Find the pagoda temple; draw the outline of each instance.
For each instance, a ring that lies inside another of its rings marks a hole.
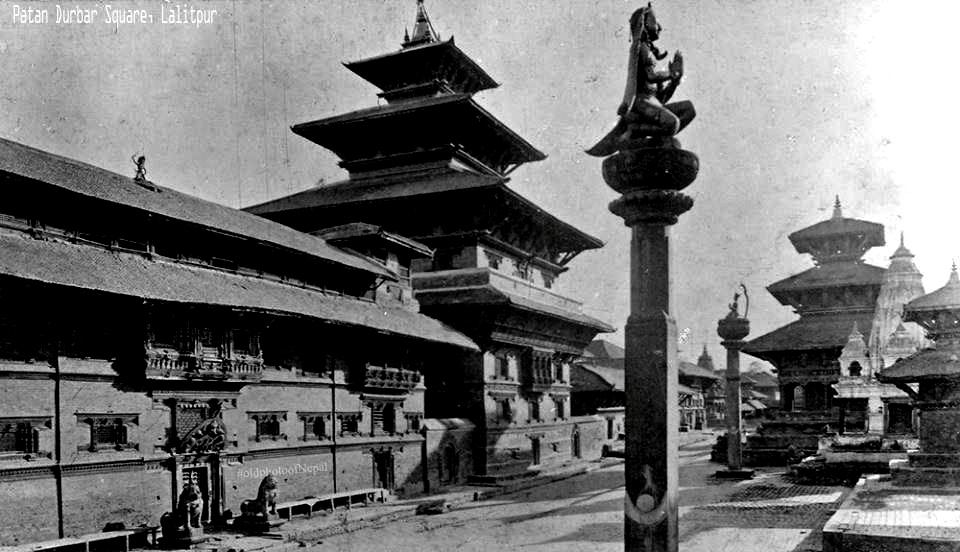
[[[398,51],[347,63],[345,67],[378,88],[383,105],[295,125],[293,132],[336,154],[349,178],[251,207],[247,211],[313,234],[326,227],[366,223],[414,240],[432,250],[434,256],[414,259],[409,267],[413,290],[422,312],[447,323],[472,338],[483,350],[450,359],[446,368],[425,374],[427,418],[467,418],[481,435],[471,453],[476,477],[512,476],[580,456],[580,428],[590,421],[570,418],[570,365],[597,333],[612,331],[612,327],[583,313],[581,303],[557,292],[558,278],[580,252],[601,247],[603,242],[552,216],[508,187],[508,175],[522,164],[545,159],[545,155],[480,106],[473,95],[499,85],[450,38],[441,41],[420,0],[412,34],[407,33]]]
[[[838,197],[831,218],[793,233],[788,237],[798,253],[812,255],[815,267],[770,285],[767,289],[783,305],[792,306],[800,319],[751,341],[743,348],[744,352],[770,362],[777,368],[781,391],[781,409],[785,411],[797,410],[822,414],[831,422],[833,417],[825,412],[834,406],[834,385],[841,379],[840,356],[855,330],[866,343],[870,339],[877,302],[884,279],[885,269],[865,263],[861,257],[871,248],[884,245],[884,230],[882,224],[844,217]]]

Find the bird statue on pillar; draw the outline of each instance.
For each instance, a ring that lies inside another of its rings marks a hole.
[[[656,19],[652,6],[648,5],[635,11],[630,19],[631,44],[629,49],[627,79],[623,99],[617,111],[620,118],[615,127],[595,145],[585,152],[595,157],[606,157],[620,151],[646,147],[680,146],[673,137],[690,123],[696,115],[692,101],[669,102],[683,77],[683,58],[679,51],[675,53],[666,70],[658,69],[656,64],[667,56],[667,52],[661,52],[654,43],[662,29]]]

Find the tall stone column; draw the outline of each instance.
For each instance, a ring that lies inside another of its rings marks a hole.
[[[626,348],[625,369],[626,407],[625,424],[626,444],[625,551],[675,552],[678,547],[678,470],[677,453],[679,420],[676,324],[671,316],[669,226],[676,223],[680,214],[692,208],[693,200],[679,191],[694,181],[698,170],[698,160],[693,153],[674,147],[651,147],[624,151],[606,159],[602,166],[606,183],[623,195],[610,204],[610,211],[623,218],[632,233],[630,252],[630,313],[625,330]]]
[[[742,466],[742,457],[741,434],[742,425],[741,412],[741,399],[740,351],[745,344],[743,340],[749,333],[749,320],[739,316],[736,309],[737,305],[735,299],[729,315],[718,322],[718,334],[724,340],[720,343],[727,349],[726,371],[725,375],[726,383],[725,397],[726,405],[727,431],[727,451],[728,469],[716,472],[718,477],[739,478],[749,478],[753,476],[753,470],[744,470]]]

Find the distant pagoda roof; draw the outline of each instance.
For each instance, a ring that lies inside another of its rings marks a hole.
[[[678,373],[683,376],[707,379],[712,380],[717,380],[722,379],[717,375],[711,370],[706,369],[694,363],[682,360],[678,361]]]
[[[885,245],[883,224],[844,217],[838,197],[831,218],[790,234],[789,239],[799,253],[810,253],[817,263],[859,259],[869,248]]]
[[[793,322],[754,339],[747,343],[743,349],[744,352],[760,358],[766,358],[767,354],[780,351],[797,351],[836,348],[841,348],[848,342],[850,331],[854,324],[865,330],[872,327],[873,313],[872,311],[863,311],[808,314]]]
[[[906,358],[898,361],[878,374],[877,379],[884,383],[903,383],[916,382],[921,380],[938,379],[956,377],[960,376],[960,356],[954,351],[942,351],[932,348],[928,348]]]
[[[860,262],[856,263],[830,263],[814,267],[805,271],[771,284],[767,289],[780,300],[779,294],[786,291],[835,287],[843,287],[853,285],[880,285],[886,272],[884,268]],[[786,304],[782,299],[782,303]]]
[[[378,168],[391,164],[391,159],[402,165],[408,163],[403,154],[455,145],[496,173],[503,174],[520,164],[546,159],[545,155],[477,104],[469,94],[449,94],[359,110],[341,115],[294,125],[293,132],[335,153],[342,160],[341,165],[352,173],[364,171],[364,164]]]
[[[910,301],[905,307],[905,315],[904,319],[907,321],[915,321],[916,316],[931,311],[937,311],[960,310],[960,278],[954,265],[946,285],[939,289]]]
[[[960,378],[960,317],[960,278],[954,263],[946,285],[932,292],[911,301],[904,308],[904,320],[919,323],[936,342],[936,347],[925,349],[895,363],[877,376],[880,381],[891,383],[902,383],[949,378]]]

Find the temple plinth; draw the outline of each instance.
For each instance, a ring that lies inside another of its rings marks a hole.
[[[678,413],[676,408],[678,379],[676,351],[677,336],[675,320],[671,317],[669,275],[669,226],[677,222],[679,216],[691,208],[694,200],[679,191],[691,183],[696,176],[698,165],[696,156],[689,152],[671,148],[645,148],[640,156],[628,151],[616,155],[604,161],[604,177],[609,186],[624,194],[610,204],[610,211],[624,219],[632,232],[630,256],[631,308],[625,331],[626,348],[625,369],[626,406],[626,503],[625,533],[626,550],[677,550],[678,531],[677,524],[678,471],[677,456]],[[679,164],[686,176],[678,182],[675,175],[660,170],[662,161]]]
[[[735,312],[736,302],[732,306],[730,314],[718,322],[718,334],[722,339],[722,344],[727,351],[726,385],[727,451],[728,469],[716,472],[716,476],[725,478],[748,479],[754,475],[754,470],[743,469],[742,465],[741,436],[742,422],[741,411],[741,394],[740,351],[745,344],[744,338],[749,334],[749,320]]]

